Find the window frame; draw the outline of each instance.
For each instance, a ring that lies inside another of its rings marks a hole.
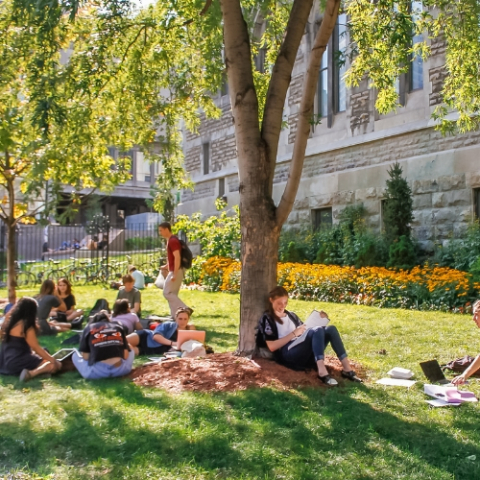
[[[203,175],[208,175],[210,172],[210,159],[211,147],[210,142],[206,142],[202,144],[202,160]]]
[[[332,228],[333,224],[333,210],[332,206],[327,206],[329,207],[324,207],[313,209],[311,211],[312,226],[314,231],[319,231],[325,228]],[[322,219],[322,213],[329,212],[330,222],[322,222],[321,217]]]

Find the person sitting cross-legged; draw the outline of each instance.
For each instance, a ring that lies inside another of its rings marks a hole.
[[[308,329],[307,336],[303,342],[289,348],[294,340],[306,331],[306,327],[295,313],[286,310],[288,302],[288,291],[284,288],[278,285],[269,294],[269,302],[268,309],[259,321],[257,339],[257,345],[260,340],[272,352],[278,362],[294,370],[299,370],[316,367],[321,381],[328,386],[335,386],[339,383],[329,375],[324,362],[324,351],[329,342],[343,366],[342,376],[352,381],[363,382],[352,369],[340,335],[336,327],[332,325],[325,327],[315,327]]]
[[[133,277],[129,274],[122,276],[123,288],[120,289],[117,295],[117,300],[124,299],[128,300],[131,311],[141,318],[141,293],[138,289],[134,287],[135,281]]]
[[[116,300],[116,301],[113,307],[112,317],[112,321],[119,323],[123,326],[127,335],[132,333],[136,330],[142,330],[143,327],[137,315],[131,311],[128,300],[126,298],[124,299]]]
[[[38,307],[36,302],[33,298],[27,297],[22,297],[14,306],[10,312],[10,316],[2,326],[1,334],[2,340],[0,351],[0,374],[9,375],[20,375],[20,381],[26,381],[38,375],[57,372],[62,369],[62,364],[39,345],[37,337],[36,320]]]
[[[75,366],[84,379],[97,379],[123,376],[128,374],[132,369],[133,361],[135,356],[133,351],[129,346],[122,325],[115,322],[111,322],[106,311],[101,311],[94,316],[83,332],[80,342],[79,351],[74,352],[72,359]]]

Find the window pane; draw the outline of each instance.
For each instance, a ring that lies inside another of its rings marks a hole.
[[[411,70],[411,90],[423,89],[423,61],[422,57],[418,55],[414,55],[412,59]],[[412,1],[411,4],[412,18],[414,21],[418,21],[420,17],[422,10],[422,1]],[[423,41],[423,34],[413,36],[412,43],[414,45]]]
[[[328,113],[328,46],[322,56],[321,66],[319,74],[318,89],[317,95],[318,97],[318,113],[320,117],[326,117]]]
[[[338,18],[338,29],[337,48],[338,52],[337,54],[341,64],[336,70],[337,100],[337,112],[342,112],[346,110],[346,103],[347,91],[344,78],[346,71],[345,59],[343,57],[347,49],[347,14],[341,14]]]
[[[332,225],[332,207],[328,208],[318,209],[313,211],[313,215],[314,227],[316,230],[326,228],[330,228]]]
[[[319,112],[322,117],[326,117],[328,114],[328,69],[326,69],[321,71],[320,76],[321,83],[320,98],[320,107]]]

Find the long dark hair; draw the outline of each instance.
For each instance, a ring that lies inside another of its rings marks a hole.
[[[54,281],[50,279],[46,279],[42,284],[40,290],[40,296],[51,295],[54,293],[55,289],[55,283]]]
[[[115,317],[119,315],[128,313],[129,311],[129,304],[128,299],[120,299],[115,302],[113,309],[112,317]]]
[[[6,326],[4,326],[2,330],[3,334],[3,340],[8,343],[11,331],[15,325],[21,321],[23,321],[23,334],[26,335],[26,332],[31,328],[36,328],[35,324],[37,313],[37,308],[38,306],[36,300],[30,297],[24,297],[18,301],[12,309],[12,312]]]
[[[270,300],[275,300],[276,298],[287,297],[288,297],[288,292],[284,287],[280,286],[277,286],[269,292],[268,297],[269,299],[267,311],[270,316],[277,322],[281,324],[283,324],[283,320],[276,315],[273,309],[273,306]]]

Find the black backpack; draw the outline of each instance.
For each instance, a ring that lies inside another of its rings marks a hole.
[[[108,302],[106,299],[98,299],[89,313],[89,324],[93,317],[93,316],[103,310],[106,310],[110,314],[110,310]]]
[[[185,241],[177,237],[181,245],[181,267],[185,269],[188,269],[192,267],[193,254]]]

